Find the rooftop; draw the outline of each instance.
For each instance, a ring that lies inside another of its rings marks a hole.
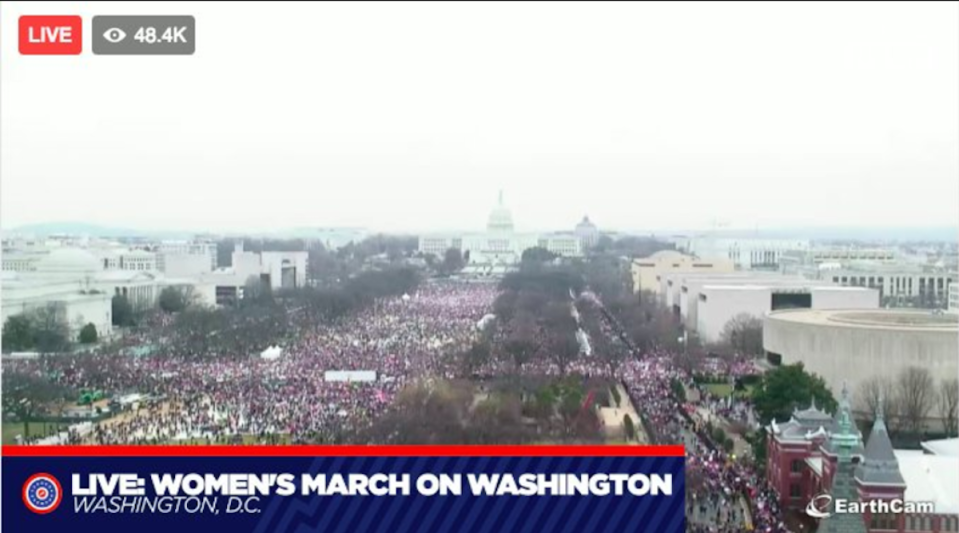
[[[852,310],[802,309],[793,309],[773,312],[767,316],[767,320],[772,320],[806,324],[856,328],[913,331],[921,330],[959,333],[959,317],[948,314],[935,314],[929,311],[897,309],[873,309],[869,310],[857,309]]]
[[[943,439],[921,442],[922,447],[926,452],[934,455],[943,456],[959,457],[959,438],[951,438],[947,439]]]
[[[926,501],[935,502],[936,514],[959,514],[959,457],[953,456],[942,456],[925,454],[918,450],[895,450],[895,455],[899,465],[899,469],[906,484],[905,501]]]

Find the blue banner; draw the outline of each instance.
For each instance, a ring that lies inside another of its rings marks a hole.
[[[371,532],[394,533],[448,531],[484,533],[523,532],[635,532],[680,533],[685,531],[683,457],[674,449],[665,455],[655,448],[629,447],[590,447],[597,455],[569,454],[543,446],[507,450],[491,447],[490,453],[403,455],[386,447],[383,455],[371,453],[337,455],[324,448],[323,456],[296,455],[281,455],[245,455],[239,446],[226,457],[195,446],[193,455],[130,455],[129,449],[121,456],[50,456],[10,454],[5,446],[2,462],[2,528],[9,532],[235,533]]]

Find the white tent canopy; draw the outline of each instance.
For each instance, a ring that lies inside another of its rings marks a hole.
[[[493,314],[486,314],[483,318],[478,321],[476,326],[478,330],[485,330],[497,317]]]
[[[261,353],[260,356],[262,359],[271,360],[275,360],[279,358],[282,354],[282,349],[277,346],[270,346]]]

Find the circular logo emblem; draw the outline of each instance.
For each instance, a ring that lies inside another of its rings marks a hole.
[[[62,498],[62,489],[60,484],[54,476],[44,473],[40,473],[32,476],[24,483],[22,494],[23,500],[27,508],[31,511],[38,514],[46,514],[51,512],[57,508],[61,502]]]

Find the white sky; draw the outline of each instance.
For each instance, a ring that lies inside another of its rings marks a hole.
[[[5,228],[47,221],[78,221],[129,228],[258,231],[304,226],[358,225],[380,230],[481,229],[501,186],[520,230],[568,229],[587,213],[602,227],[629,230],[708,227],[714,217],[738,227],[824,225],[955,225],[959,219],[959,3],[559,3],[341,4],[225,3],[3,2],[0,6],[0,224]],[[89,32],[93,14],[193,14],[198,22],[195,56],[129,57],[92,55]],[[17,18],[23,14],[78,14],[84,17],[84,50],[81,56],[20,56],[17,52]]]

